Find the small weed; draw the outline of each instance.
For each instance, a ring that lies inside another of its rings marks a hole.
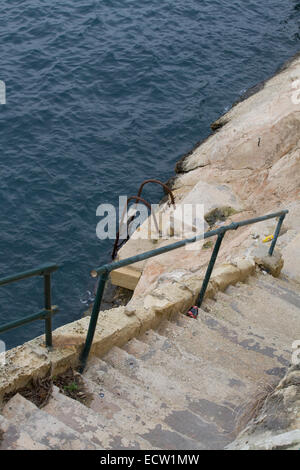
[[[61,393],[88,406],[92,398],[85,388],[84,383],[80,374],[75,371],[71,368],[64,373],[53,378],[53,383],[59,388]]]
[[[73,392],[78,391],[78,387],[79,388],[77,384],[74,382],[73,382],[69,385],[64,386],[64,390],[67,391]]]
[[[212,242],[214,241],[209,240],[211,241],[207,241],[205,244],[204,242],[203,249],[208,249],[212,248],[214,243]]]
[[[80,374],[76,372],[71,368],[62,374],[51,377],[51,372],[45,377],[32,379],[27,386],[17,391],[24,397],[35,404],[38,408],[42,408],[47,405],[52,394],[53,385],[57,386],[61,393],[88,406],[91,400],[91,395],[86,391],[85,386]],[[4,396],[4,403],[7,403],[16,393],[15,391]],[[1,439],[1,433],[0,435],[0,441]]]

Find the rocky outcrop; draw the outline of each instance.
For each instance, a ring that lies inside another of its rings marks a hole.
[[[218,130],[185,156],[176,166],[177,175],[169,180],[175,195],[176,205],[191,204],[203,204],[205,220],[203,227],[206,231],[210,226],[218,227],[225,221],[230,222],[261,215],[281,209],[289,209],[290,213],[286,218],[279,241],[279,245],[286,258],[284,273],[295,280],[300,279],[299,269],[293,254],[300,250],[300,239],[298,235],[300,231],[300,185],[299,181],[300,167],[300,102],[299,98],[300,58],[296,57],[278,74],[253,91],[248,98],[237,104],[211,127]],[[173,252],[128,267],[133,279],[129,285],[137,284],[133,299],[143,295],[143,289],[155,288],[158,279],[163,273],[183,270],[201,273],[207,264],[211,251],[200,243],[195,251],[178,250],[175,256]],[[222,263],[230,261],[231,255],[247,258],[252,251],[260,246],[265,238],[274,233],[276,220],[241,229],[234,233],[227,234],[218,261]],[[187,234],[176,231],[176,224],[162,236],[152,230],[148,235],[145,223],[138,232],[143,237],[130,239],[121,249],[118,255],[120,259],[168,244],[178,239],[186,238]],[[169,217],[173,209],[165,204],[159,208],[157,216],[163,219]],[[224,208],[228,211],[225,217],[217,216],[224,213]],[[126,283],[126,272],[122,279]],[[194,227],[195,231],[200,227]]]
[[[289,449],[300,450],[300,366],[293,366],[289,370],[287,374],[274,391],[268,394],[256,416],[248,425],[238,437],[235,442],[227,448],[231,450],[285,450]]]

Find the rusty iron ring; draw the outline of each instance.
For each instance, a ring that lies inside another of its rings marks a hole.
[[[172,191],[171,190],[166,184],[158,180],[154,179],[147,179],[149,180],[145,180],[141,185],[138,192],[138,196],[140,197],[144,186],[149,183],[153,183],[161,185],[169,195],[170,196],[172,205],[175,206],[175,198]]]

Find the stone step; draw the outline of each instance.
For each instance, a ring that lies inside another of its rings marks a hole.
[[[122,407],[129,407],[137,413],[141,405],[141,397],[144,403],[142,413],[144,417],[140,416],[138,421],[143,421],[147,414],[147,419],[151,418],[155,422],[160,419],[156,415],[157,409],[165,410],[167,406],[164,400],[160,400],[155,394],[151,393],[147,389],[133,381],[129,376],[123,374],[123,372],[115,368],[108,363],[98,358],[94,357],[89,362],[86,370],[84,374],[84,379],[88,379],[93,381],[97,385],[97,389],[101,395],[105,388],[113,395],[114,402],[116,399],[121,401]]]
[[[0,450],[48,450],[49,447],[33,440],[28,433],[23,431],[17,426],[13,424],[8,420],[4,417],[0,415]]]
[[[169,430],[169,427],[165,428],[164,424],[158,424],[152,429],[145,433],[143,437],[152,445],[154,449],[167,450],[193,450],[197,451],[202,450],[206,450],[207,446],[191,438],[189,438],[181,433],[174,430]],[[226,444],[222,442],[221,444],[218,443],[216,449],[223,449]],[[211,448],[213,444],[212,441],[210,444]]]
[[[260,273],[255,276],[250,277],[247,282],[250,284],[257,282],[255,281],[267,283],[274,286],[278,288],[282,288],[292,292],[298,297],[300,297],[300,284],[289,278],[282,276],[282,275],[278,278],[276,278],[268,274],[262,274]]]
[[[250,305],[244,305],[244,301],[239,293],[229,298],[220,292],[216,302],[212,302],[207,305],[210,314],[214,315],[218,321],[228,325],[240,332],[240,334],[258,342],[261,348],[272,348],[277,352],[277,356],[283,355],[285,359],[282,364],[283,368],[289,365],[290,353],[288,347],[290,341],[290,337],[284,331],[280,331],[278,320],[265,312],[259,312]],[[275,324],[273,328],[269,325]]]
[[[265,305],[265,312],[258,312],[256,308],[253,309],[252,304],[246,303],[243,295],[238,289],[232,295],[221,293],[218,294],[216,301],[207,300],[205,308],[206,312],[213,316],[219,321],[226,325],[238,330],[241,334],[253,337],[266,347],[271,345],[284,352],[291,337],[279,328],[278,319],[268,312]],[[245,294],[249,300],[252,294]]]
[[[286,337],[289,343],[292,338],[298,339],[300,331],[300,310],[295,306],[280,297],[275,295],[261,285],[241,285],[228,288],[225,294],[230,297],[231,303],[236,310],[242,311],[249,316],[249,320],[256,321],[256,325],[267,328],[271,331],[274,337]],[[287,344],[287,348],[291,347],[291,344]]]
[[[240,346],[244,352],[244,361],[248,363],[249,373],[254,372],[257,378],[260,375],[263,381],[269,376],[279,379],[283,377],[290,363],[291,353],[288,349],[288,344],[289,340],[284,336],[260,327],[254,317],[250,322],[246,319],[251,317],[251,311],[247,314],[242,313],[242,306],[237,306],[236,302],[232,307],[228,307],[227,302],[222,303],[219,297],[217,303],[211,307],[211,311],[214,316],[214,325],[212,321],[212,327],[223,330],[224,334],[228,336],[232,342]],[[241,315],[245,318],[237,325],[237,317],[241,318]],[[254,375],[253,380],[257,381]]]
[[[261,275],[256,279],[249,279],[249,285],[255,285],[259,287],[263,288],[267,290],[277,297],[281,298],[290,305],[291,304],[299,310],[300,310],[300,285],[295,283],[289,282],[288,280],[280,279],[275,278],[269,275],[265,276]]]
[[[230,386],[228,386],[228,375],[221,369],[215,367],[206,361],[200,358],[193,358],[194,362],[183,356],[181,359],[178,357],[174,359],[171,355],[166,354],[161,350],[152,349],[148,355],[137,357],[128,353],[123,349],[119,351],[117,347],[116,355],[108,353],[105,360],[115,367],[122,371],[133,379],[139,381],[153,393],[173,407],[174,401],[180,401],[180,403],[188,405],[195,398],[205,398],[210,397],[213,401],[218,401],[220,396],[226,397],[228,401],[235,397]],[[154,361],[151,362],[151,356],[154,356]],[[166,390],[168,393],[166,397]]]
[[[150,450],[154,448],[145,440],[141,436],[154,427],[151,417],[147,416],[139,407],[135,407],[121,394],[114,394],[104,386],[103,379],[103,372],[98,367],[93,357],[93,365],[88,365],[83,378],[86,388],[91,395],[92,399],[89,405],[90,409],[98,414],[107,421],[107,426],[110,430],[109,435],[116,436],[115,440],[110,439],[110,445],[113,449],[116,444],[120,450],[125,448]],[[118,380],[114,383],[118,386],[121,374],[119,374]],[[107,371],[104,375],[108,376]]]
[[[300,306],[300,285],[292,284],[294,283],[287,282],[283,279],[275,278],[269,275],[258,274],[258,275],[249,278],[246,283],[239,283],[234,286],[230,286],[226,289],[226,293],[230,292],[235,289],[233,287],[239,288],[242,292],[243,290],[247,291],[247,288],[253,289],[257,288],[263,290],[267,294],[267,299],[271,299],[272,303],[276,300],[283,301],[283,305],[289,308],[291,308],[291,312],[295,314],[295,315],[299,314]]]
[[[94,381],[102,388],[99,389],[103,391],[103,387],[108,388],[114,395],[116,400],[125,399],[130,402],[134,409],[139,422],[145,424],[153,429],[160,423],[162,431],[173,431],[166,423],[165,419],[176,410],[182,410],[181,402],[172,402],[172,408],[167,404],[165,399],[161,400],[157,397],[155,393],[150,392],[141,386],[136,384],[130,377],[126,376],[120,371],[112,367],[107,363],[98,359],[92,358],[93,366],[88,365],[87,372],[88,377],[93,377]],[[164,446],[165,443],[162,435],[160,445]],[[169,440],[168,434],[166,432],[167,440],[167,445]],[[143,405],[141,408],[141,401]],[[157,412],[159,409],[159,415]]]
[[[236,420],[244,405],[257,395],[258,386],[277,382],[284,374],[291,360],[293,341],[300,339],[300,286],[260,273],[243,284],[239,283],[217,294],[215,300],[206,299],[196,321],[180,314],[173,314],[170,320],[163,320],[156,331],[150,330],[138,338],[134,338],[121,348],[114,347],[101,359],[92,357],[82,378],[90,399],[87,406],[64,395],[54,386],[50,402],[41,410],[17,393],[5,406],[0,421],[0,449],[25,449],[94,450],[98,449],[115,450],[136,449],[147,450],[185,450],[224,449],[236,436]]]
[[[259,319],[255,322],[251,316],[252,312],[252,308],[249,304],[246,307],[242,304],[238,305],[239,313],[243,312],[245,316],[243,322],[240,320],[240,325],[234,326],[228,321],[228,316],[225,320],[220,317],[228,315],[228,310],[222,306],[219,299],[214,305],[211,311],[215,321],[214,326],[212,323],[212,328],[221,329],[232,341],[240,346],[246,351],[249,365],[254,364],[256,368],[261,366],[261,374],[263,379],[264,374],[271,375],[275,375],[281,377],[285,372],[290,363],[291,355],[289,348],[289,339],[279,333],[279,323],[277,326],[277,331],[271,332],[267,329],[260,328]],[[231,321],[234,316],[231,311],[230,315]],[[248,307],[248,313],[244,310]],[[262,310],[261,315],[265,314]],[[260,362],[257,365],[256,361]]]
[[[189,353],[184,347],[180,347],[174,340],[174,342],[150,329],[140,340],[134,338],[123,347],[128,353],[133,355],[147,365],[154,366],[166,371],[167,376],[174,377],[179,381],[189,388],[191,392],[208,396],[215,400],[219,401],[221,395],[224,400],[231,401],[235,396],[232,389],[228,383],[228,377],[231,377],[223,366],[218,368],[215,364],[210,363],[206,358]],[[218,381],[219,388],[216,387],[216,378]]]
[[[124,434],[120,427],[103,417],[104,398],[100,398],[101,404],[100,413],[95,413],[95,409],[92,409],[62,394],[57,387],[54,386],[52,396],[49,402],[42,410],[57,418],[71,428],[78,432],[99,447],[105,449],[116,449],[116,444],[118,449],[124,448],[133,449],[139,449],[138,442],[134,441],[133,436],[127,436],[124,443],[122,442]]]
[[[151,393],[118,370],[97,358],[92,358],[92,365],[89,363],[85,372],[84,379],[93,378],[93,383],[97,394],[105,394],[104,386],[109,387],[115,398],[114,402],[121,406],[124,399],[132,406],[129,424],[131,425],[130,430],[134,425],[135,431],[135,436],[139,436],[140,439],[148,439],[148,445],[157,446],[156,448],[167,450],[172,443],[181,442],[182,449],[188,450],[191,445],[193,449],[199,449],[199,444],[191,439],[176,432],[166,424],[165,419],[168,415],[172,414],[174,410],[169,407],[164,401],[159,401],[155,394]],[[97,412],[92,402],[91,406]],[[128,411],[128,403],[126,403],[126,408]],[[136,422],[132,422],[132,416]],[[141,448],[148,448],[144,446]],[[175,449],[175,447],[170,448]]]
[[[194,391],[186,384],[179,380],[176,376],[172,377],[170,373],[158,366],[154,367],[148,366],[140,360],[117,347],[113,347],[111,351],[103,359],[128,376],[137,383],[158,396],[167,403],[171,408],[173,403],[181,403],[182,410],[175,410],[165,418],[164,422],[175,431],[199,442],[199,448],[223,448],[226,441],[232,440],[232,437],[221,433],[215,424],[204,419],[190,410],[189,406],[194,404],[196,408],[199,401],[198,398],[203,399],[202,395],[197,397]],[[142,436],[149,441],[149,435]]]
[[[214,371],[213,378],[207,375],[202,373],[202,369],[197,367],[198,359],[190,354],[190,358],[185,353],[179,354],[174,345],[155,332],[150,330],[147,336],[148,343],[133,339],[125,346],[125,350],[154,369],[160,366],[171,371],[170,376],[176,376],[179,381],[185,383],[191,392],[194,392],[194,397],[197,397],[197,402],[191,400],[188,407],[202,418],[205,414],[205,419],[212,423],[214,423],[221,433],[232,433],[235,428],[235,424],[238,410],[237,403],[242,404],[242,394],[238,393],[235,396],[232,389],[228,384],[228,377],[225,377],[225,383],[218,380],[218,374]],[[211,383],[213,387],[217,392],[213,395],[207,385],[207,381]],[[227,406],[231,401],[235,401],[236,405]],[[199,400],[202,405],[208,405],[199,408]],[[226,422],[223,421],[226,414]]]
[[[211,346],[214,340],[218,345],[215,349],[217,352],[214,357],[219,359],[218,364],[223,371],[228,373],[229,381],[229,385],[234,389],[235,397],[230,400],[236,404],[236,414],[244,407],[246,395],[248,398],[248,402],[257,395],[257,389],[264,385],[271,384],[278,381],[278,378],[275,379],[269,375],[275,375],[274,369],[270,370],[264,368],[270,363],[260,360],[257,361],[253,360],[253,354],[235,344],[224,342],[224,339],[216,337],[216,332],[213,331],[213,336],[211,340],[205,331],[205,338],[208,339],[207,346]],[[145,342],[153,345],[157,348],[161,347],[165,350],[167,349],[170,354],[176,349],[180,348],[180,352],[188,350],[195,354],[200,353],[199,346],[199,337],[201,337],[203,326],[197,331],[198,320],[194,320],[182,315],[176,319],[176,325],[169,322],[164,322],[164,330],[168,338],[160,335],[152,331],[147,332],[140,338]],[[202,353],[212,361],[213,359],[206,348]],[[231,373],[233,368],[234,373],[239,372],[234,378]],[[228,365],[228,358],[232,368]],[[237,348],[243,349],[240,351],[236,351]],[[177,327],[179,322],[182,327]],[[221,389],[223,395],[225,389]],[[231,354],[235,351],[235,355]],[[224,347],[227,347],[226,351]]]
[[[158,332],[167,336],[169,341],[173,343],[178,347],[199,357],[204,357],[210,363],[227,374],[228,379],[228,383],[235,395],[248,396],[254,395],[257,389],[257,384],[263,382],[269,383],[273,381],[273,377],[270,377],[266,371],[273,370],[274,366],[278,362],[264,353],[266,346],[259,348],[257,344],[258,339],[253,337],[250,329],[248,334],[241,332],[239,328],[229,323],[221,321],[212,309],[211,313],[201,311],[196,321],[183,316],[180,320],[176,320],[182,324],[180,325],[165,322],[159,327]]]
[[[154,330],[147,330],[143,335],[138,338],[139,343],[144,343],[145,351],[149,350],[149,346],[157,347],[165,351],[169,350],[171,346],[167,337],[161,334]],[[135,354],[134,352],[136,342],[130,341],[122,348],[127,350],[131,354]],[[137,349],[137,354],[139,354],[139,346]]]
[[[83,436],[66,425],[58,419],[39,409],[32,403],[17,393],[5,406],[3,410],[3,416],[16,426],[19,430],[28,434],[33,441],[41,444],[53,450],[96,450],[98,447]]]

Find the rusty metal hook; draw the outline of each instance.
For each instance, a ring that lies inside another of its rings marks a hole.
[[[138,201],[142,203],[150,210],[150,215],[151,213],[151,206],[149,202],[139,196],[132,196],[127,199],[127,201],[122,216],[120,220],[122,221],[126,212],[127,212],[128,208],[128,204],[133,200]],[[120,248],[129,238],[127,235],[127,239],[122,240],[122,241],[119,245],[120,232],[120,228],[116,235],[116,239],[114,245],[112,253],[112,259],[115,259],[117,252]],[[159,228],[155,214],[153,212],[153,218],[156,229],[159,234]],[[135,216],[132,216],[127,222],[128,224],[132,222],[133,221]]]

